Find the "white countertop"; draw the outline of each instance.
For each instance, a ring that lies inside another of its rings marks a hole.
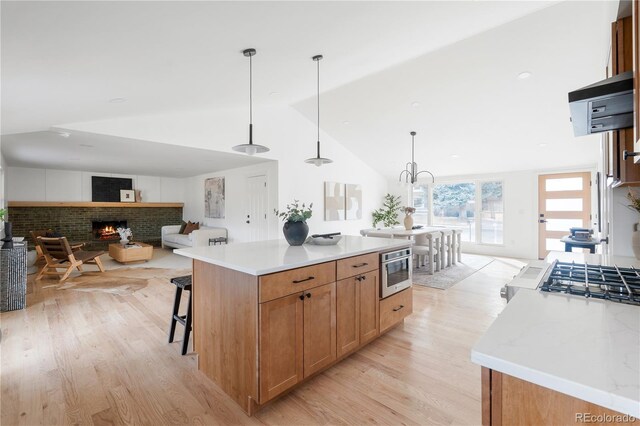
[[[640,307],[600,300],[523,289],[518,292],[472,350],[471,357],[473,362],[492,369],[640,419]]]
[[[345,235],[337,245],[325,246],[305,244],[301,246],[291,246],[284,240],[274,240],[188,248],[174,250],[174,253],[234,270],[257,276],[349,257],[378,251],[382,252],[410,246],[411,242],[406,240],[383,238],[352,236]]]

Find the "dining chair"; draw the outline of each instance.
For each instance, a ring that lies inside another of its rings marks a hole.
[[[428,266],[428,273],[433,275],[434,271],[440,270],[440,258],[441,254],[439,248],[441,233],[437,231],[416,235],[412,249],[416,259],[418,267],[427,264]],[[428,260],[428,265],[426,261],[426,260]]]

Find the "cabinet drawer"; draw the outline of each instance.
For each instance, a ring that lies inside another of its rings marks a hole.
[[[259,302],[261,303],[278,298],[286,296],[290,294],[308,289],[335,281],[336,273],[336,265],[334,261],[321,264],[284,271],[259,277]]]
[[[370,271],[379,269],[379,253],[373,253],[342,259],[337,261],[337,280],[340,280]]]
[[[401,321],[407,316],[412,313],[412,288],[408,288],[387,298],[380,301],[380,333],[381,333],[392,327]]]

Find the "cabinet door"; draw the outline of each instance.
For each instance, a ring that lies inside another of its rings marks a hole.
[[[353,350],[359,346],[360,342],[360,282],[354,277],[337,281],[337,356],[339,357]]]
[[[305,291],[304,310],[304,377],[308,376],[330,364],[336,359],[336,282],[328,284]]]
[[[360,345],[364,344],[378,336],[379,332],[379,271],[373,271],[366,274],[363,274],[359,282],[360,308],[360,317],[359,321],[360,335]]]
[[[260,304],[260,374],[259,378],[260,384],[260,403],[266,402],[299,382],[303,377],[303,307],[302,292],[284,297]]]

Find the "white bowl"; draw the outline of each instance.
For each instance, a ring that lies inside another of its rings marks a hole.
[[[20,242],[24,241],[25,237],[13,237],[12,240],[14,242]]]
[[[335,235],[337,236],[327,237],[328,238],[320,237],[315,238],[313,237],[308,237],[305,243],[315,245],[325,245],[323,246],[331,245],[335,245],[341,240],[342,236],[343,235]]]

